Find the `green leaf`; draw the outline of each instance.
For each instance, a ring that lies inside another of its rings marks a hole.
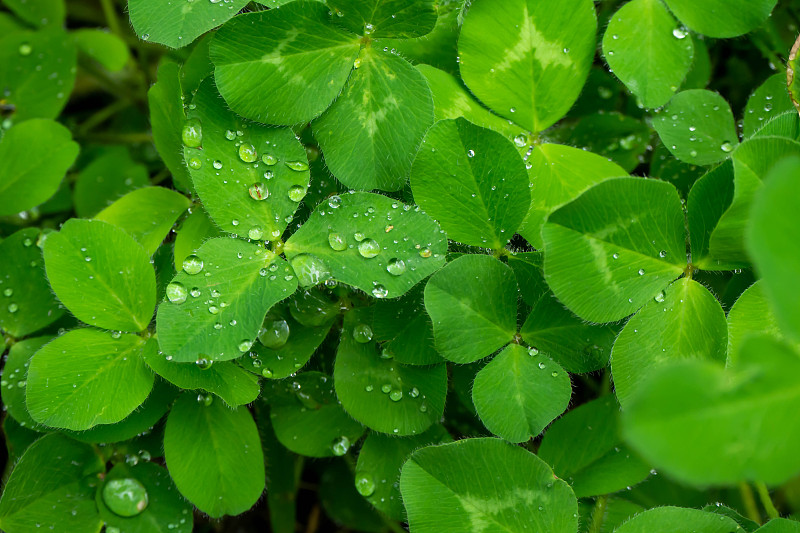
[[[344,461],[337,461],[328,465],[322,473],[319,486],[319,498],[325,513],[333,522],[350,530],[368,533],[383,533],[386,529],[386,519],[373,509],[355,489],[353,472]]]
[[[87,430],[79,431],[61,430],[72,438],[81,442],[94,443],[114,443],[133,439],[152,429],[167,412],[176,396],[178,391],[164,380],[156,379],[152,391],[143,404],[122,421],[114,424],[99,424]],[[154,343],[149,343],[144,347],[143,357],[157,349]]]
[[[611,18],[603,39],[603,52],[610,69],[647,108],[657,108],[668,102],[684,80],[692,64],[694,49],[692,38],[686,39],[688,33],[677,27],[677,23],[660,0],[634,0],[622,6]]]
[[[226,514],[233,515],[239,514],[251,508],[259,498],[265,487],[264,461],[259,435],[254,421],[248,410],[244,406],[232,411],[222,403],[213,401],[209,404],[197,400],[193,394],[183,394],[174,405],[167,420],[164,437],[165,460],[171,477],[181,493],[199,509],[214,518],[218,518]]]
[[[71,33],[76,43],[79,50],[96,61],[104,68],[109,71],[116,72],[122,70],[130,59],[130,53],[126,43],[117,35],[109,32],[97,29],[80,29]]]
[[[534,307],[542,296],[550,292],[545,280],[542,268],[544,256],[542,252],[537,251],[535,252],[520,252],[514,253],[508,256],[508,265],[512,267],[520,290],[520,295],[525,303],[529,306]]]
[[[764,280],[759,280],[742,293],[728,313],[728,347],[727,351],[728,361],[728,366],[735,366],[737,362],[742,343],[746,337],[756,334],[768,334],[782,340],[783,335],[777,319],[772,309],[771,304],[765,292],[765,284]]]
[[[240,118],[229,110],[214,88],[213,80],[208,79],[201,84],[192,102],[196,108],[188,112],[188,120],[184,126],[184,143],[188,130],[196,134],[191,143],[184,146],[184,153],[195,188],[208,214],[222,230],[249,237],[253,240],[278,240],[291,219],[308,187],[309,177],[307,157],[303,147],[289,128],[277,128],[264,126]]]
[[[186,192],[190,191],[192,186],[188,168],[184,162],[183,155],[182,130],[185,120],[181,83],[181,70],[179,65],[171,61],[163,61],[157,71],[157,82],[151,86],[147,93],[153,141],[159,155],[172,176],[173,182],[178,189]]]
[[[215,67],[214,75],[219,91],[233,111],[249,119],[271,124],[290,125],[308,122],[325,111],[339,94],[351,71],[360,47],[359,38],[330,25],[329,8],[322,3],[308,0],[298,0],[276,9],[239,16],[219,30],[210,45],[210,55]],[[270,87],[270,91],[263,91],[262,87]]]
[[[734,170],[732,162],[726,161],[697,180],[690,191],[688,198],[688,213],[687,217],[691,246],[692,264],[698,268],[705,270],[722,270],[736,268],[726,261],[711,255],[711,238],[715,229],[733,201],[735,192]]]
[[[565,115],[577,98],[586,80],[594,57],[597,22],[593,2],[589,0],[565,0],[557,4],[532,0],[481,0],[472,2],[462,27],[458,47],[460,59],[460,73],[466,84],[475,95],[492,110],[533,132],[545,130]]]
[[[192,506],[181,497],[167,471],[162,467],[154,463],[145,462],[131,466],[123,463],[116,464],[98,488],[96,496],[97,506],[101,517],[106,523],[106,530],[114,527],[127,533],[191,533],[193,526]],[[104,497],[107,485],[113,480],[132,480],[137,481],[146,491],[146,507],[139,513],[130,517],[120,516],[110,509]]]
[[[413,290],[397,300],[384,300],[374,303],[373,325],[375,340],[379,342],[383,342],[382,351],[385,355],[393,357],[398,363],[416,365],[426,365],[435,364],[443,361],[435,348],[432,322],[424,307],[424,289],[423,285],[417,285]]]
[[[800,180],[797,175],[800,170],[800,158],[792,157],[777,164],[769,174],[762,190],[756,195],[747,232],[747,246],[753,261],[759,273],[763,278],[764,290],[773,307],[777,320],[787,334],[796,340],[800,340],[800,304],[796,298],[798,287],[797,274],[800,270],[800,227],[798,223],[800,203]]]
[[[4,5],[8,7],[13,13],[26,22],[36,27],[62,27],[65,21],[66,9],[64,0],[4,0]]]
[[[727,101],[720,95],[711,91],[697,89],[679,92],[654,118],[653,125],[663,143],[674,156],[684,162],[699,165],[709,165],[727,159],[738,144],[738,137],[733,115]]]
[[[677,531],[684,531],[689,528],[696,533],[739,533],[743,531],[737,523],[730,518],[713,513],[692,509],[665,506],[651,509],[636,515],[614,531],[614,533],[671,533]]]
[[[69,35],[59,27],[35,32],[20,31],[9,34],[0,40],[0,85],[3,89],[4,105],[14,107],[13,121],[18,123],[33,118],[56,118],[60,113],[66,104],[75,82],[77,66],[77,53],[75,44]],[[44,143],[38,151],[43,154],[53,155],[52,146]],[[16,158],[27,162],[34,161],[40,163],[46,162],[48,158]],[[29,147],[26,152],[32,153]]]
[[[800,523],[793,520],[781,518],[773,518],[763,526],[757,530],[757,533],[796,533],[800,532]]]
[[[529,183],[524,164],[513,145],[500,134],[474,125],[462,118],[439,121],[426,132],[422,146],[413,163],[410,181],[415,201],[431,216],[438,221],[451,239],[470,245],[501,249],[510,241],[525,217],[530,196]]]
[[[746,247],[746,233],[754,198],[757,192],[762,186],[762,182],[776,163],[783,158],[791,156],[800,157],[800,143],[789,139],[778,137],[757,137],[744,142],[733,155],[734,169],[734,195],[732,203],[723,215],[711,235],[710,242],[710,253],[713,258],[735,264],[740,267],[748,265],[751,259]]]
[[[147,341],[135,335],[119,335],[88,328],[71,331],[58,337],[42,348],[32,357],[28,373],[26,393],[28,408],[32,418],[43,425],[74,430],[84,430],[99,424],[111,424],[123,420],[145,401],[152,389],[154,378],[141,357],[146,343],[154,345],[155,341]]]
[[[545,246],[544,270],[547,282],[560,301],[581,318],[594,322],[609,322],[619,320],[636,311],[682,273],[686,263],[684,217],[677,192],[672,184],[638,178],[621,178],[601,182],[549,216],[542,233]]]
[[[64,314],[64,310],[59,306],[44,275],[42,256],[42,252],[38,245],[40,234],[37,228],[27,228],[14,233],[0,242],[0,255],[3,259],[0,263],[0,324],[0,330],[18,338],[24,337],[56,321]]]
[[[611,355],[611,364],[616,395],[623,408],[627,408],[635,392],[642,382],[644,377],[660,368],[666,362],[684,358],[693,358],[724,363],[727,355],[727,324],[724,311],[714,296],[701,284],[688,278],[681,278],[643,306],[641,311],[629,320],[616,340]]]
[[[606,325],[592,325],[580,319],[566,309],[550,292],[545,292],[534,304],[520,331],[525,342],[551,358],[566,370],[573,373],[584,373],[602,369],[607,366],[611,347],[618,333],[618,328]]]
[[[388,38],[399,38],[404,39],[422,36],[432,31],[436,23],[437,17],[436,8],[432,0],[328,0],[327,4],[335,15],[334,19],[337,24],[357,34],[368,36],[373,39]]]
[[[79,531],[89,533],[98,533],[102,525],[94,501],[94,494],[98,476],[104,472],[104,465],[100,458],[90,446],[78,443],[62,435],[55,433],[42,437],[29,447],[15,466],[5,486],[0,503],[0,528],[9,533],[22,533],[41,530],[68,533]]]
[[[677,17],[692,30],[710,37],[719,38],[735,37],[749,32],[757,27],[767,19],[778,0],[705,0],[701,4],[691,0],[665,0],[666,4]]]
[[[296,497],[300,481],[297,476],[297,469],[303,459],[290,452],[278,442],[267,416],[266,408],[260,404],[256,404],[256,420],[264,452],[267,481],[266,499],[270,514],[269,519],[272,530],[276,533],[294,533],[297,511]]]
[[[395,55],[370,47],[363,50],[356,61],[357,65],[339,97],[324,114],[312,123],[314,135],[325,156],[325,161],[333,175],[347,187],[358,189],[398,190],[404,185],[410,171],[414,155],[427,129],[433,122],[433,100],[424,76],[403,59]]]
[[[493,433],[510,442],[523,442],[535,437],[554,419],[564,412],[568,407],[572,392],[569,375],[557,364],[544,355],[538,355],[517,344],[512,344],[507,347],[477,374],[472,390],[473,401],[478,414],[485,426]]]
[[[143,165],[133,160],[129,150],[124,146],[118,145],[104,148],[78,173],[73,190],[73,199],[75,211],[80,218],[92,218],[99,212],[130,191],[149,185],[149,178],[147,168]]]
[[[787,79],[783,72],[772,75],[749,97],[743,116],[743,133],[746,137],[750,137],[763,127],[769,120],[786,112],[795,110],[787,89]]]
[[[200,247],[205,241],[223,235],[217,227],[216,227],[202,208],[197,207],[192,209],[192,213],[181,222],[179,227],[176,232],[173,251],[175,270],[181,270],[184,259],[189,256],[195,254]]]
[[[321,313],[319,307],[311,306],[310,311],[318,313],[314,316],[314,322],[307,325],[297,321],[293,315],[301,316],[306,310],[304,305],[308,300],[303,299],[307,291],[300,291],[291,299],[289,305],[279,304],[271,309],[264,321],[263,326],[259,333],[259,341],[254,343],[249,354],[241,357],[239,364],[248,370],[264,377],[275,379],[282,379],[294,374],[307,363],[324,340],[338,316],[338,312],[328,316]]]
[[[703,511],[720,515],[725,516],[733,520],[742,527],[743,532],[753,532],[760,527],[758,523],[742,516],[739,512],[716,501],[714,504],[709,504],[700,509]]]
[[[297,282],[288,265],[274,254],[256,245],[230,238],[215,238],[207,241],[191,256],[184,260],[183,269],[173,279],[167,290],[168,298],[159,305],[156,322],[160,349],[176,362],[194,362],[200,359],[223,361],[239,357],[252,346],[268,309],[277,302],[294,292]]]
[[[58,232],[49,234],[44,244],[45,267],[50,284],[61,302],[81,321],[101,328],[134,331],[144,330],[151,321],[155,305],[155,276],[147,253],[123,230],[105,222],[76,219],[69,219]]]
[[[425,289],[425,307],[432,320],[436,347],[442,357],[457,363],[470,363],[489,355],[511,341],[517,331],[517,306],[518,290],[513,271],[494,257],[483,255],[465,255],[453,261],[429,280]]]
[[[447,373],[445,365],[426,367],[403,365],[380,356],[374,341],[370,341],[372,333],[369,309],[364,308],[348,312],[345,318],[334,368],[334,380],[336,393],[344,408],[353,418],[375,431],[402,436],[421,433],[441,418],[443,412],[447,387]]]
[[[395,520],[405,520],[405,514],[399,488],[401,468],[413,451],[425,446],[450,442],[452,438],[442,425],[435,425],[422,434],[412,437],[400,438],[374,433],[369,434],[360,449],[355,472],[355,489],[378,510]]]
[[[402,468],[400,487],[411,528],[414,533],[460,533],[466,531],[496,531],[500,532],[543,531],[550,533],[574,533],[577,529],[577,503],[573,492],[563,480],[554,478],[552,470],[538,457],[524,449],[497,439],[462,439],[454,443],[424,448],[415,452]]]
[[[796,378],[800,370],[800,357],[793,349],[769,337],[750,337],[743,342],[736,365],[726,370],[716,363],[693,359],[674,362],[645,379],[623,413],[623,429],[626,440],[646,459],[658,468],[681,482],[698,485],[729,484],[747,480],[759,480],[771,484],[780,484],[800,472],[800,459],[795,452],[794,444],[800,436],[800,428],[794,415],[800,407],[800,387]]]
[[[543,248],[541,229],[547,217],[559,207],[574,199],[590,187],[606,179],[627,176],[627,172],[615,163],[592,152],[557,144],[536,144],[528,159],[532,201],[528,212],[518,232],[536,248]]]
[[[582,498],[607,494],[622,490],[643,480],[649,475],[649,466],[623,444],[619,431],[619,409],[613,396],[607,395],[570,410],[567,414],[555,421],[545,434],[537,453],[540,458],[553,467],[555,474],[570,483],[577,497]]]
[[[204,33],[224,23],[235,15],[247,4],[247,0],[230,0],[226,2],[214,2],[170,3],[165,5],[158,0],[128,0],[128,11],[134,30],[142,40],[163,44],[172,48],[187,46]]]
[[[327,279],[333,279],[358,288],[378,298],[395,298],[407,292],[417,283],[444,265],[447,241],[438,225],[424,213],[382,195],[367,193],[353,193],[332,197],[320,204],[307,221],[286,242],[284,250],[299,278],[301,285],[315,285]]]
[[[160,187],[146,187],[130,192],[96,215],[95,219],[113,224],[123,229],[135,239],[145,250],[149,255],[153,255],[166,237],[181,214],[191,206],[191,201],[184,196],[174,191]]]
[[[304,372],[292,380],[291,384],[286,383],[286,398],[279,402],[274,402],[270,411],[270,417],[277,439],[287,448],[295,453],[311,457],[323,457],[340,456],[347,452],[351,443],[358,441],[364,432],[363,426],[354,420],[343,410],[336,397],[333,380],[324,374],[317,372]]]
[[[145,350],[143,355],[146,363],[155,373],[174,385],[183,389],[193,390],[197,389],[213,393],[220,397],[224,402],[233,407],[250,403],[256,399],[260,391],[257,378],[232,362],[216,362],[209,366],[207,362],[199,364],[191,363],[177,363],[169,360],[156,350]]]
[[[0,391],[2,395],[2,404],[7,410],[8,414],[16,420],[23,427],[39,431],[46,430],[31,418],[26,403],[25,392],[29,362],[34,353],[47,343],[52,340],[52,336],[43,336],[23,340],[15,343],[10,348],[6,357],[0,384]]]
[[[527,134],[521,127],[511,124],[506,120],[486,109],[470,94],[461,81],[449,73],[426,64],[422,64],[415,66],[425,77],[433,97],[435,121],[463,117],[472,123],[484,128],[488,128],[503,134],[507,139],[512,140],[520,134],[527,139]]]
[[[72,139],[70,132],[63,126],[53,121],[44,119],[32,119],[11,128],[0,138],[0,173],[3,177],[0,187],[0,193],[4,200],[0,208],[0,216],[16,214],[41,204],[55,194],[66,172],[72,165],[78,155],[79,147]],[[14,157],[23,153],[46,153],[47,157]],[[4,85],[1,77],[0,85]]]

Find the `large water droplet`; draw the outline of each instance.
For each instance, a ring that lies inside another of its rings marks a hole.
[[[380,284],[376,284],[373,288],[371,292],[374,297],[379,299],[386,298],[390,292],[384,286]]]
[[[182,265],[183,269],[186,273],[191,275],[195,275],[202,271],[204,266],[202,259],[195,255],[190,255],[184,259]]]
[[[349,439],[345,436],[341,436],[333,441],[331,448],[334,455],[338,456],[342,456],[346,454],[350,447],[350,443]]]
[[[148,496],[146,488],[138,480],[131,478],[108,479],[103,489],[102,494],[103,501],[110,511],[119,516],[126,517],[132,517],[137,515],[144,511],[148,505]]]
[[[375,240],[371,239],[365,239],[359,243],[358,248],[360,255],[366,258],[373,258],[377,256],[380,252],[380,246]]]
[[[328,200],[328,204],[330,208],[335,209],[339,208],[341,204],[341,197],[337,195],[333,195],[335,196],[331,196]]]
[[[188,294],[186,287],[182,283],[175,281],[168,283],[166,290],[166,295],[169,301],[176,304],[180,304],[186,301]]]
[[[305,197],[306,193],[306,188],[300,185],[296,185],[291,187],[288,191],[288,197],[291,201],[295,202],[299,202]]]
[[[273,319],[268,317],[258,335],[259,342],[266,347],[272,349],[279,349],[287,343],[290,335],[290,327],[287,321],[281,318]]]
[[[202,145],[202,127],[200,121],[197,119],[189,119],[184,125],[182,132],[182,138],[183,142],[187,147],[196,148]]]
[[[272,166],[278,163],[278,158],[271,154],[264,154],[261,159],[263,163],[269,166]]]
[[[243,353],[249,351],[252,346],[254,341],[245,339],[239,342],[238,347],[239,351]]]
[[[211,405],[213,401],[214,398],[212,394],[207,394],[199,393],[197,397],[197,402],[207,407]]]
[[[238,153],[239,157],[243,162],[248,163],[252,163],[259,159],[255,148],[252,144],[244,143],[239,146]]]
[[[322,282],[331,277],[331,271],[323,261],[314,255],[308,254],[300,254],[291,259],[291,265],[297,276],[299,284],[304,287],[314,286]]]
[[[389,394],[390,401],[391,400],[395,402],[402,400],[403,394],[402,390],[398,389],[393,389]]]
[[[733,150],[733,146],[729,141],[728,143],[727,141],[722,143],[721,147],[720,147],[723,152],[728,153],[732,152]]]
[[[260,240],[263,238],[264,234],[263,229],[259,226],[253,226],[248,232],[248,238],[252,240]]]
[[[352,334],[355,341],[359,343],[366,343],[372,340],[373,336],[373,332],[371,327],[367,324],[359,324],[354,327]]]
[[[256,182],[249,187],[249,193],[250,197],[258,201],[266,200],[269,196],[269,191],[266,185],[262,182]]]
[[[371,496],[375,491],[375,484],[373,479],[371,475],[365,474],[360,474],[355,481],[355,486],[357,490],[362,496],[367,497]]]
[[[347,247],[346,241],[342,235],[338,233],[333,232],[328,235],[328,241],[331,248],[336,251],[344,251]]]
[[[386,269],[389,273],[395,276],[399,276],[406,272],[406,266],[405,262],[401,259],[395,258],[391,258],[388,263]]]
[[[285,165],[292,170],[297,171],[305,171],[309,169],[308,164],[302,161],[285,161]]]

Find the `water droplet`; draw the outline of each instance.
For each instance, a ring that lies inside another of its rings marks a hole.
[[[103,501],[110,511],[119,516],[126,517],[132,517],[138,515],[148,507],[148,495],[146,489],[142,483],[135,479],[131,478],[118,478],[107,481],[103,489],[102,494]]]
[[[640,276],[645,274],[645,270],[644,269],[640,269],[639,268],[638,273]]]
[[[243,353],[248,351],[253,346],[253,342],[254,341],[245,339],[241,341],[238,345],[238,347],[239,351]]]
[[[403,394],[402,390],[398,389],[393,389],[389,394],[390,401],[391,400],[395,402],[402,400]]]
[[[667,254],[666,250],[661,250],[659,253],[659,257],[661,258],[665,258]]]
[[[195,255],[190,255],[184,259],[182,265],[185,272],[190,275],[195,275],[202,271],[204,266],[202,259]]]
[[[182,132],[182,139],[185,146],[192,148],[196,148],[202,145],[202,129],[200,121],[197,119],[190,119],[185,122]]]
[[[558,372],[557,371],[553,371],[551,374],[552,377],[556,377],[558,376]]]
[[[539,361],[538,366],[540,369],[545,369],[546,366],[544,362],[540,362]]]
[[[322,282],[331,277],[331,272],[327,265],[319,258],[311,254],[299,254],[291,259],[290,263],[296,274],[300,285],[304,287],[314,286]]]
[[[360,474],[357,478],[355,482],[355,486],[357,490],[362,496],[367,497],[371,496],[375,491],[375,484],[371,476],[366,474]]]
[[[371,327],[367,324],[358,324],[353,328],[353,332],[352,334],[355,341],[359,343],[366,343],[372,340],[373,336],[373,332]]]
[[[426,247],[426,248],[421,249],[419,253],[420,257],[425,258],[430,258],[432,254],[430,249]]]
[[[13,289],[11,288],[6,288],[5,290],[4,288],[3,294],[5,297],[9,297],[12,296],[13,292]]]
[[[679,39],[683,39],[687,36],[687,32],[680,28],[675,28],[672,33],[675,38]]]
[[[219,170],[223,168],[223,165],[221,161],[217,160],[215,160],[212,164],[212,165],[215,169]]]
[[[252,144],[244,143],[239,146],[238,153],[239,157],[243,162],[248,163],[252,163],[258,160],[258,156],[255,148]]]
[[[350,443],[349,439],[345,436],[341,436],[333,441],[331,448],[334,455],[339,456],[345,455],[348,451],[350,447]]]
[[[18,49],[18,53],[22,56],[27,56],[31,54],[32,50],[32,48],[30,44],[26,43],[21,43]]]
[[[149,40],[150,36],[148,33],[144,33],[146,34],[142,34],[141,37],[142,40],[145,41]]]
[[[377,256],[380,252],[380,246],[375,240],[371,239],[365,239],[358,244],[358,250],[361,256],[365,258],[373,258]]]
[[[202,168],[202,162],[199,158],[195,157],[191,157],[188,161],[188,165],[190,169],[197,170],[201,168]]]
[[[272,349],[278,349],[284,346],[288,341],[290,334],[290,327],[287,321],[281,318],[271,319],[268,317],[259,333],[258,338],[259,342],[266,347]]]
[[[720,147],[723,152],[728,153],[732,152],[733,150],[733,145],[729,142],[725,141],[727,142],[722,143],[721,147]]]
[[[261,159],[263,163],[269,166],[272,166],[278,163],[278,158],[271,154],[264,154]]]
[[[166,290],[166,295],[169,301],[176,304],[180,304],[186,301],[188,293],[187,289],[185,287],[182,283],[176,281],[172,281],[167,285]]]
[[[213,360],[201,354],[195,362],[196,366],[201,370],[206,370],[210,368],[213,364]]]
[[[338,233],[333,232],[328,235],[328,241],[331,248],[335,251],[344,251],[347,247],[346,241],[342,235]]]
[[[528,354],[531,356],[535,356],[539,354],[539,352],[538,348],[534,347],[529,347],[528,350]]]
[[[341,197],[337,195],[333,195],[335,196],[331,196],[328,200],[328,206],[332,209],[336,209],[340,207],[341,203]]]
[[[286,161],[285,164],[288,168],[294,171],[305,171],[309,169],[308,164],[302,161]]]
[[[527,144],[527,136],[523,134],[519,134],[514,137],[514,142],[517,147],[525,147]]]
[[[376,284],[373,288],[371,292],[374,297],[380,299],[388,297],[388,290],[384,286],[380,284]]]
[[[390,384],[383,384],[381,387],[381,392],[385,393],[383,394],[388,394],[391,390],[392,388]]]
[[[264,234],[262,228],[258,226],[253,226],[248,232],[248,238],[252,240],[260,240],[262,239]]]
[[[399,276],[406,272],[406,266],[405,262],[401,259],[395,258],[391,258],[388,263],[386,269],[389,273],[395,276]]]
[[[201,291],[200,290],[198,287],[193,287],[190,291],[191,296],[197,298],[195,297],[199,297],[201,295]]]
[[[474,150],[471,149],[467,151],[467,156],[470,158],[474,157],[475,153]]]
[[[257,201],[261,201],[267,199],[269,196],[269,191],[266,185],[262,182],[254,182],[249,188],[249,194],[251,198]]]
[[[211,405],[213,403],[213,399],[214,399],[212,394],[206,394],[200,393],[197,397],[197,402],[207,407]]]
[[[662,303],[665,301],[665,294],[663,291],[659,293],[654,297],[655,302]]]
[[[300,185],[296,185],[291,187],[288,191],[288,197],[291,201],[295,202],[299,202],[305,197],[306,193],[306,188]]]
[[[227,130],[225,134],[226,139],[230,141],[232,141],[236,139],[236,134],[235,132],[231,130]]]

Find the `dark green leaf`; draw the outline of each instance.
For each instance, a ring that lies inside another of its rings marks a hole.
[[[382,353],[392,356],[397,363],[417,365],[428,365],[442,362],[442,358],[435,349],[432,322],[424,307],[424,294],[422,285],[417,285],[413,290],[397,300],[383,300],[374,304],[373,327],[376,341],[383,342]]]
[[[200,1],[187,3],[179,2],[165,4],[159,0],[128,0],[128,11],[134,30],[142,40],[163,44],[172,48],[178,48],[189,45],[200,35],[222,24],[232,17],[247,4],[247,0],[229,0],[225,2],[210,2]]]
[[[665,0],[666,4],[680,20],[693,30],[710,37],[719,38],[726,38],[733,37],[747,33],[754,29],[767,19],[778,0],[705,0],[701,3],[691,0]]]
[[[25,393],[29,361],[35,352],[52,339],[49,335],[23,340],[12,345],[6,357],[0,384],[0,390],[2,394],[2,402],[8,413],[12,417],[23,427],[39,431],[45,431],[42,427],[30,417],[26,403]]]
[[[123,146],[113,146],[104,149],[78,173],[73,190],[73,200],[77,215],[84,218],[93,217],[99,212],[127,193],[149,184],[148,170],[145,166],[133,160],[129,150]]]

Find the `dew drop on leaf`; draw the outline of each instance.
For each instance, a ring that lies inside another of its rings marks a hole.
[[[148,505],[148,496],[146,488],[138,480],[131,478],[108,479],[103,489],[102,494],[103,501],[110,511],[119,516],[126,517],[132,517],[137,515],[144,511]]]
[[[377,284],[373,287],[371,292],[374,297],[380,299],[388,297],[388,290],[383,285]]]
[[[380,246],[375,240],[371,239],[365,239],[358,244],[358,250],[361,256],[365,258],[373,258],[377,256],[380,252]]]
[[[324,261],[311,254],[299,254],[291,259],[291,265],[297,275],[299,284],[304,287],[313,286],[322,282],[331,277],[331,272]]]
[[[180,304],[186,301],[188,295],[188,291],[182,283],[174,281],[167,285],[166,290],[166,295],[169,301],[176,304]]]
[[[274,155],[270,154],[264,154],[261,159],[263,163],[269,166],[273,166],[273,165],[277,164],[278,160],[277,159]]]
[[[202,127],[200,121],[197,119],[191,119],[185,122],[182,132],[182,139],[185,146],[192,148],[196,148],[202,145]]]
[[[204,355],[201,354],[195,362],[198,369],[205,370],[210,369],[213,364],[213,360]]]
[[[300,185],[295,185],[290,188],[287,194],[289,199],[294,202],[299,202],[305,197],[306,193],[306,188]]]
[[[405,262],[401,259],[395,258],[391,258],[388,263],[386,269],[389,273],[395,276],[399,276],[406,272],[406,266]]]
[[[194,255],[190,255],[184,259],[182,265],[183,269],[187,274],[191,275],[195,275],[199,273],[203,270],[204,264],[202,260],[198,256]]]
[[[355,483],[356,490],[364,497],[368,497],[375,492],[375,484],[373,479],[371,475],[365,474],[360,474],[356,480]]]
[[[287,321],[279,318],[275,319],[268,317],[259,333],[258,338],[259,342],[266,347],[272,349],[278,349],[285,345],[288,341],[290,334],[290,327]]]
[[[352,334],[355,341],[359,343],[366,343],[372,340],[373,336],[373,332],[371,327],[367,324],[358,324],[353,328],[353,332]]]
[[[331,248],[335,251],[343,251],[346,249],[347,245],[343,236],[338,233],[333,232],[328,235],[328,241]]]
[[[294,171],[305,171],[309,168],[307,163],[302,161],[286,161],[285,164],[288,168]]]
[[[261,227],[259,226],[253,226],[248,232],[248,238],[252,240],[256,240],[257,241],[262,239],[263,237],[263,231]]]
[[[267,199],[269,196],[269,191],[266,185],[262,182],[254,182],[249,188],[249,194],[251,198],[257,201],[261,201]]]
[[[251,163],[255,162],[258,158],[257,153],[255,148],[252,144],[244,143],[239,146],[238,153],[239,157],[243,162],[247,163]]]
[[[331,448],[334,455],[338,456],[342,456],[346,454],[350,447],[350,443],[349,439],[345,436],[341,436],[333,441]]]

